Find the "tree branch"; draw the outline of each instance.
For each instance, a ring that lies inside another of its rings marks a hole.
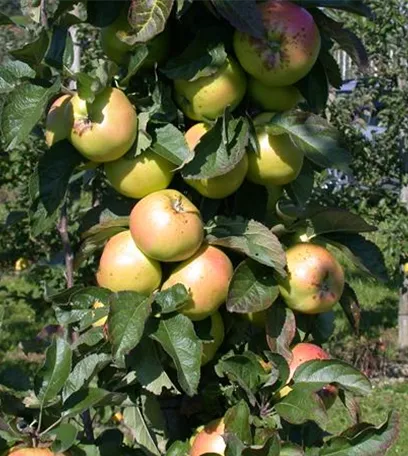
[[[69,238],[68,229],[68,223],[67,210],[66,203],[64,203],[61,209],[61,215],[60,220],[58,224],[58,229],[62,243],[63,247],[65,262],[67,288],[71,288],[74,283],[73,275],[74,267],[74,257],[71,246]]]

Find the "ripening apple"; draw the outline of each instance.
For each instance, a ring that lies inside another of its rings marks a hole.
[[[317,60],[320,51],[321,43],[320,33],[311,14],[305,9],[289,1],[282,1],[268,0],[257,4],[261,14],[266,33],[265,38],[259,39],[237,30],[234,35],[234,47],[235,53],[242,67],[252,76],[268,86],[277,87],[292,85],[307,75]]]
[[[184,179],[188,184],[202,195],[208,198],[215,199],[222,199],[234,193],[240,187],[244,180],[248,169],[248,160],[246,152],[243,157],[235,167],[225,174],[213,178],[205,179]],[[185,137],[187,143],[191,151],[193,151],[199,142],[201,138],[211,127],[203,123],[198,123],[194,125],[186,132]]]
[[[236,108],[244,97],[246,90],[246,75],[238,64],[233,58],[228,57],[224,65],[213,74],[199,78],[193,81],[179,79],[174,81],[175,95],[175,100],[185,115],[191,119],[196,120],[216,119],[223,114],[225,108],[229,106],[232,110]]]
[[[224,339],[225,332],[224,331],[224,325],[223,320],[219,312],[216,312],[211,315],[211,325],[210,334],[213,340],[209,342],[202,342],[202,350],[201,365],[203,366],[212,360],[222,343]]]
[[[29,448],[25,447],[27,448],[14,448],[7,454],[10,456],[63,456],[63,454],[61,453],[54,453],[48,448]]]
[[[208,245],[203,245],[197,253],[187,260],[179,264],[171,273],[169,277],[162,286],[163,291],[178,283],[183,284],[190,293],[190,300],[188,304],[179,311],[193,320],[197,321],[206,318],[216,312],[226,299],[230,282],[233,274],[233,266],[227,255],[218,248]]]
[[[130,45],[120,39],[119,37],[125,38],[132,35],[133,30],[128,21],[127,15],[124,9],[115,21],[109,25],[101,29],[101,45],[102,49],[108,58],[120,65],[128,63],[132,51],[137,45]],[[169,33],[169,29],[164,31],[146,43],[148,48],[148,55],[142,64],[142,68],[152,68],[156,62],[160,63],[165,59],[168,54],[170,46]]]
[[[69,102],[72,97],[69,95],[62,95],[53,102],[47,114],[45,125],[45,139],[46,143],[49,148],[57,142],[68,138],[72,127],[72,107]]]
[[[149,194],[138,202],[134,207],[130,215],[130,230],[134,240],[139,249],[149,257],[164,262],[173,262],[185,260],[195,254],[200,247],[204,237],[204,228],[200,213],[196,206],[180,192],[170,189],[166,189]]]
[[[270,87],[266,85],[254,78],[250,78],[248,84],[248,93],[251,99],[261,108],[267,111],[280,112],[291,110],[301,101],[302,95],[296,87],[292,85],[277,87]]]
[[[115,235],[109,240],[105,246],[99,263],[99,267],[96,276],[97,282],[99,286],[110,289],[115,292],[128,290],[146,294],[150,294],[160,286],[162,275],[160,263],[144,255],[135,244],[129,230],[126,230]]]
[[[93,162],[106,162],[118,159],[128,151],[136,139],[138,121],[135,108],[121,90],[114,88],[106,88],[101,93],[97,94],[93,103],[89,104],[77,94],[70,99],[73,115],[73,125],[70,134],[70,141],[81,154]]]
[[[224,432],[225,428],[223,419],[218,419],[212,421],[199,430],[190,440],[190,447],[189,456],[200,456],[206,453],[212,453],[222,455],[224,455],[226,445],[222,436]]]
[[[331,253],[322,246],[309,243],[300,243],[291,247],[286,251],[288,275],[286,279],[279,279],[279,286],[280,292],[287,305],[292,309],[307,314],[314,314],[329,311],[337,303],[341,296],[344,288],[344,272],[342,267]]]
[[[248,168],[247,179],[251,182],[269,187],[286,185],[296,179],[300,172],[303,164],[304,156],[303,151],[296,146],[288,134],[276,134],[271,132],[268,123],[274,113],[262,113],[254,119],[254,123],[256,130],[256,134],[259,144],[259,153],[252,152],[248,154]]]
[[[298,343],[292,350],[293,357],[289,364],[290,372],[288,382],[292,379],[297,368],[305,362],[313,360],[325,360],[330,359],[330,355],[320,347],[314,344],[308,343]],[[333,405],[338,394],[338,388],[334,385],[329,384],[321,389],[318,393],[325,405],[326,409],[328,409]]]
[[[104,166],[106,176],[109,182],[116,191],[125,196],[132,198],[140,199],[153,192],[167,188],[173,178],[175,166],[170,162],[149,149],[136,157],[130,157],[124,156],[112,162],[106,163]]]

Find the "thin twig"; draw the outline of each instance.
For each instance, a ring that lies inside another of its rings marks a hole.
[[[46,0],[41,0],[40,5],[40,12],[41,24],[44,28],[48,29],[48,21],[46,7]]]
[[[46,429],[39,434],[40,437],[44,435],[57,426],[61,423],[62,419],[63,418],[59,418],[58,420],[51,425]]]
[[[84,411],[81,415],[81,416],[84,426],[85,435],[87,439],[92,444],[95,440],[93,430],[92,422],[89,409]]]

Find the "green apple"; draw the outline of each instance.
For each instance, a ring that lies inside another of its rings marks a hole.
[[[254,78],[250,78],[248,84],[248,93],[251,99],[260,107],[265,110],[275,112],[281,112],[293,109],[301,100],[302,96],[298,89],[294,85],[279,87],[269,87]]]

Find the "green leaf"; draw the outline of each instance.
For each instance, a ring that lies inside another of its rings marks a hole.
[[[262,311],[272,306],[279,294],[279,289],[276,281],[273,275],[273,270],[254,261],[247,259],[240,263],[234,272],[229,288],[226,305],[229,312],[245,313]]]
[[[77,428],[73,425],[68,423],[62,423],[57,427],[53,429],[46,434],[47,436],[51,436],[56,440],[54,440],[51,448],[54,453],[62,453],[66,451],[73,445],[76,440],[78,432]]]
[[[120,82],[120,86],[127,86],[132,78],[139,70],[142,66],[149,53],[148,46],[144,44],[141,44],[134,47],[131,52],[126,75]]]
[[[141,42],[145,43],[153,38],[164,30],[167,21],[170,15],[175,0],[132,0],[128,19],[135,33],[135,42]]]
[[[186,456],[188,453],[189,455],[190,445],[188,441],[183,442],[181,441],[174,441],[169,448],[166,453],[166,456]]]
[[[310,72],[302,79],[296,83],[296,85],[305,99],[311,111],[317,114],[323,111],[326,107],[329,94],[329,89],[328,80],[325,69],[321,61],[317,60]]]
[[[191,320],[183,315],[178,314],[160,320],[157,327],[150,337],[157,341],[172,359],[177,369],[177,377],[180,385],[186,393],[191,396],[196,393],[200,378],[200,372],[202,345],[194,330]]]
[[[301,447],[299,447],[299,446],[289,442],[285,442],[282,446],[280,451],[279,456],[305,456],[305,454]]]
[[[314,315],[313,320],[312,331],[313,341],[318,344],[322,344],[328,341],[333,334],[335,327],[335,319],[336,317],[334,311],[329,311]]]
[[[312,226],[316,236],[327,233],[345,232],[349,233],[372,232],[378,229],[374,226],[369,224],[362,219],[359,215],[352,213],[346,209],[328,207],[330,208],[322,208],[317,210],[308,217]]]
[[[342,10],[370,18],[373,18],[373,14],[371,9],[365,2],[364,0],[297,0],[296,3],[300,5],[308,8],[315,7],[319,7],[332,8]]]
[[[352,328],[357,335],[359,334],[361,315],[361,307],[356,294],[349,284],[345,283],[344,290],[339,302]]]
[[[272,352],[280,354],[290,363],[292,356],[290,347],[296,334],[296,323],[293,311],[285,306],[281,301],[280,301],[271,306],[267,314],[266,331],[266,339],[269,347]]]
[[[254,184],[245,180],[234,195],[233,213],[248,219],[253,219],[260,222],[264,222],[267,209],[268,193],[265,186]],[[252,198],[247,198],[249,194]]]
[[[227,111],[224,115],[219,118],[214,126],[206,133],[201,137],[199,142],[194,151],[194,157],[181,169],[182,177],[190,179],[205,179],[220,176],[225,174],[232,170],[242,159],[246,151],[249,137],[249,127],[248,122],[245,118],[241,117],[235,119],[231,118]]]
[[[254,394],[262,383],[268,377],[261,365],[258,358],[252,352],[247,352],[242,355],[233,355],[222,358],[215,367],[215,371],[220,378],[226,376],[231,382],[236,383],[245,391],[251,404],[255,405],[256,402]]]
[[[378,427],[365,423],[358,424],[353,427],[348,429],[341,434],[326,441],[323,447],[320,451],[319,455],[324,456],[383,456],[387,451],[395,442],[399,434],[400,422],[398,414],[392,411],[385,422]]]
[[[280,416],[282,418],[292,424],[298,425],[306,423],[308,421],[313,421],[315,422],[324,429],[327,425],[328,419],[327,413],[323,403],[316,392],[323,386],[319,383],[315,383],[307,385],[305,384],[299,385],[293,384],[292,391],[275,405],[275,410]]]
[[[216,0],[211,0],[211,1],[217,12],[235,28],[256,38],[263,38],[265,31],[261,15],[255,0],[240,1]]]
[[[89,286],[74,292],[70,298],[69,301],[73,308],[78,309],[83,309],[90,310],[97,300],[104,305],[109,305],[110,299],[112,293],[110,290],[95,286]]]
[[[65,419],[79,414],[86,410],[99,404],[111,394],[107,391],[103,389],[97,388],[82,388],[71,395],[64,401],[62,409],[62,415]]]
[[[5,14],[1,12],[0,13],[0,25],[13,25],[14,23],[14,21]]]
[[[47,32],[43,29],[35,40],[25,45],[19,49],[10,51],[10,55],[17,59],[26,63],[35,70],[37,70],[41,63],[44,57],[46,52],[49,45],[49,38]]]
[[[315,360],[313,361],[308,361],[300,365],[296,370],[294,376],[295,383],[314,383],[319,382],[324,384],[335,383],[345,389],[355,393],[355,394],[366,395],[372,391],[372,387],[368,378],[351,365],[339,360]]]
[[[226,433],[232,432],[244,443],[248,445],[252,444],[252,438],[250,426],[249,422],[250,416],[250,410],[247,404],[243,399],[240,402],[227,410],[224,417],[225,429]]]
[[[140,342],[136,350],[133,351],[129,357],[128,361],[129,365],[135,369],[138,382],[148,391],[156,395],[160,395],[163,391],[163,389],[174,391],[178,393],[177,389],[167,374],[161,361],[154,341],[143,338]]]
[[[339,65],[337,61],[333,56],[328,49],[324,49],[322,48],[319,55],[319,60],[323,66],[328,80],[331,86],[337,89],[341,87],[343,82],[341,72]]]
[[[45,56],[45,61],[47,64],[60,70],[64,67],[64,56],[66,45],[70,35],[67,28],[56,25],[53,28],[52,33],[51,42],[48,48],[47,54]]]
[[[93,235],[88,235],[81,244],[76,253],[74,263],[74,269],[77,269],[89,258],[98,250],[102,248],[107,240],[119,233],[126,230],[126,226],[115,225],[117,226],[110,226],[101,228],[101,230]]]
[[[27,138],[31,131],[41,118],[51,98],[60,91],[60,81],[58,78],[51,87],[43,87],[25,82],[7,96],[1,117],[1,133],[7,145],[7,150],[11,150]]]
[[[336,21],[324,14],[321,10],[315,9],[313,12],[314,18],[319,27],[331,38],[338,43],[339,47],[346,52],[358,67],[362,70],[366,70],[369,65],[369,61],[367,52],[360,38],[353,32],[343,26],[343,24]]]
[[[304,160],[303,166],[299,175],[295,180],[285,187],[288,194],[292,201],[296,204],[303,206],[307,203],[312,193],[314,184],[314,171],[309,161],[308,160]]]
[[[222,216],[218,216],[206,227],[207,233],[207,239],[210,244],[232,249],[245,255],[257,262],[275,269],[279,276],[286,277],[285,267],[286,265],[286,256],[282,246],[277,237],[266,227],[260,223],[252,220],[246,220],[241,217],[229,218]]]
[[[108,326],[109,338],[111,342],[113,358],[117,365],[123,367],[125,366],[124,356],[139,343],[144,331],[145,323],[151,312],[152,297],[129,291],[122,291],[112,296],[110,304],[110,311],[108,319]]]
[[[11,61],[11,60],[2,64],[0,68],[0,94],[7,93],[13,91],[16,86],[23,80],[35,77],[35,72],[30,66],[23,62],[19,61]]]
[[[199,29],[196,35],[181,54],[169,60],[161,71],[170,79],[181,79],[191,81],[214,74],[225,64],[227,56],[223,39],[226,38],[225,28],[214,26],[207,28]]]
[[[154,300],[155,304],[159,306],[159,313],[163,314],[170,313],[174,312],[181,308],[190,301],[191,297],[188,291],[183,284],[176,284],[170,288],[163,291],[159,292],[154,295]]]
[[[82,157],[68,141],[60,141],[47,151],[40,159],[36,169],[30,178],[29,186],[30,196],[32,204],[30,209],[31,229],[33,236],[37,236],[50,227],[55,223],[59,215],[59,211],[65,199],[67,191],[69,180],[74,170],[82,161]]]
[[[255,445],[245,448],[242,452],[242,456],[281,456],[283,453],[279,450],[281,450],[281,446],[279,437],[274,433],[263,445],[264,446]]]
[[[111,358],[108,354],[100,353],[94,353],[82,359],[77,363],[66,381],[63,391],[63,397],[66,398],[83,387],[88,385],[91,380],[95,377],[95,375],[110,363]]]
[[[356,266],[365,272],[382,281],[386,282],[388,279],[388,275],[383,255],[380,249],[372,242],[357,234],[351,234],[333,233],[324,236],[324,239],[331,244],[336,247],[352,260]]]
[[[290,111],[288,112],[275,115],[271,120],[271,125],[278,127],[290,134],[293,141],[304,153],[307,158],[320,167],[324,168],[331,167],[346,168],[350,162],[351,158],[350,153],[339,144],[339,132],[323,118],[314,114],[300,111]]]
[[[159,155],[174,164],[178,166],[182,165],[185,162],[191,157],[191,153],[189,149],[186,141],[182,132],[173,125],[169,123],[164,125],[161,124],[153,127],[155,129],[149,128],[152,138],[152,150]]]
[[[160,456],[160,452],[157,446],[157,442],[153,430],[149,428],[148,424],[145,419],[140,409],[136,407],[126,407],[123,413],[124,419],[124,423],[130,431],[134,441],[136,443],[149,454]]]
[[[72,360],[72,351],[68,343],[63,338],[55,338],[49,348],[47,349],[45,362],[44,364],[37,374],[35,381],[35,391],[36,395],[40,401],[42,406],[44,406],[55,398],[64,386],[70,373]]]

